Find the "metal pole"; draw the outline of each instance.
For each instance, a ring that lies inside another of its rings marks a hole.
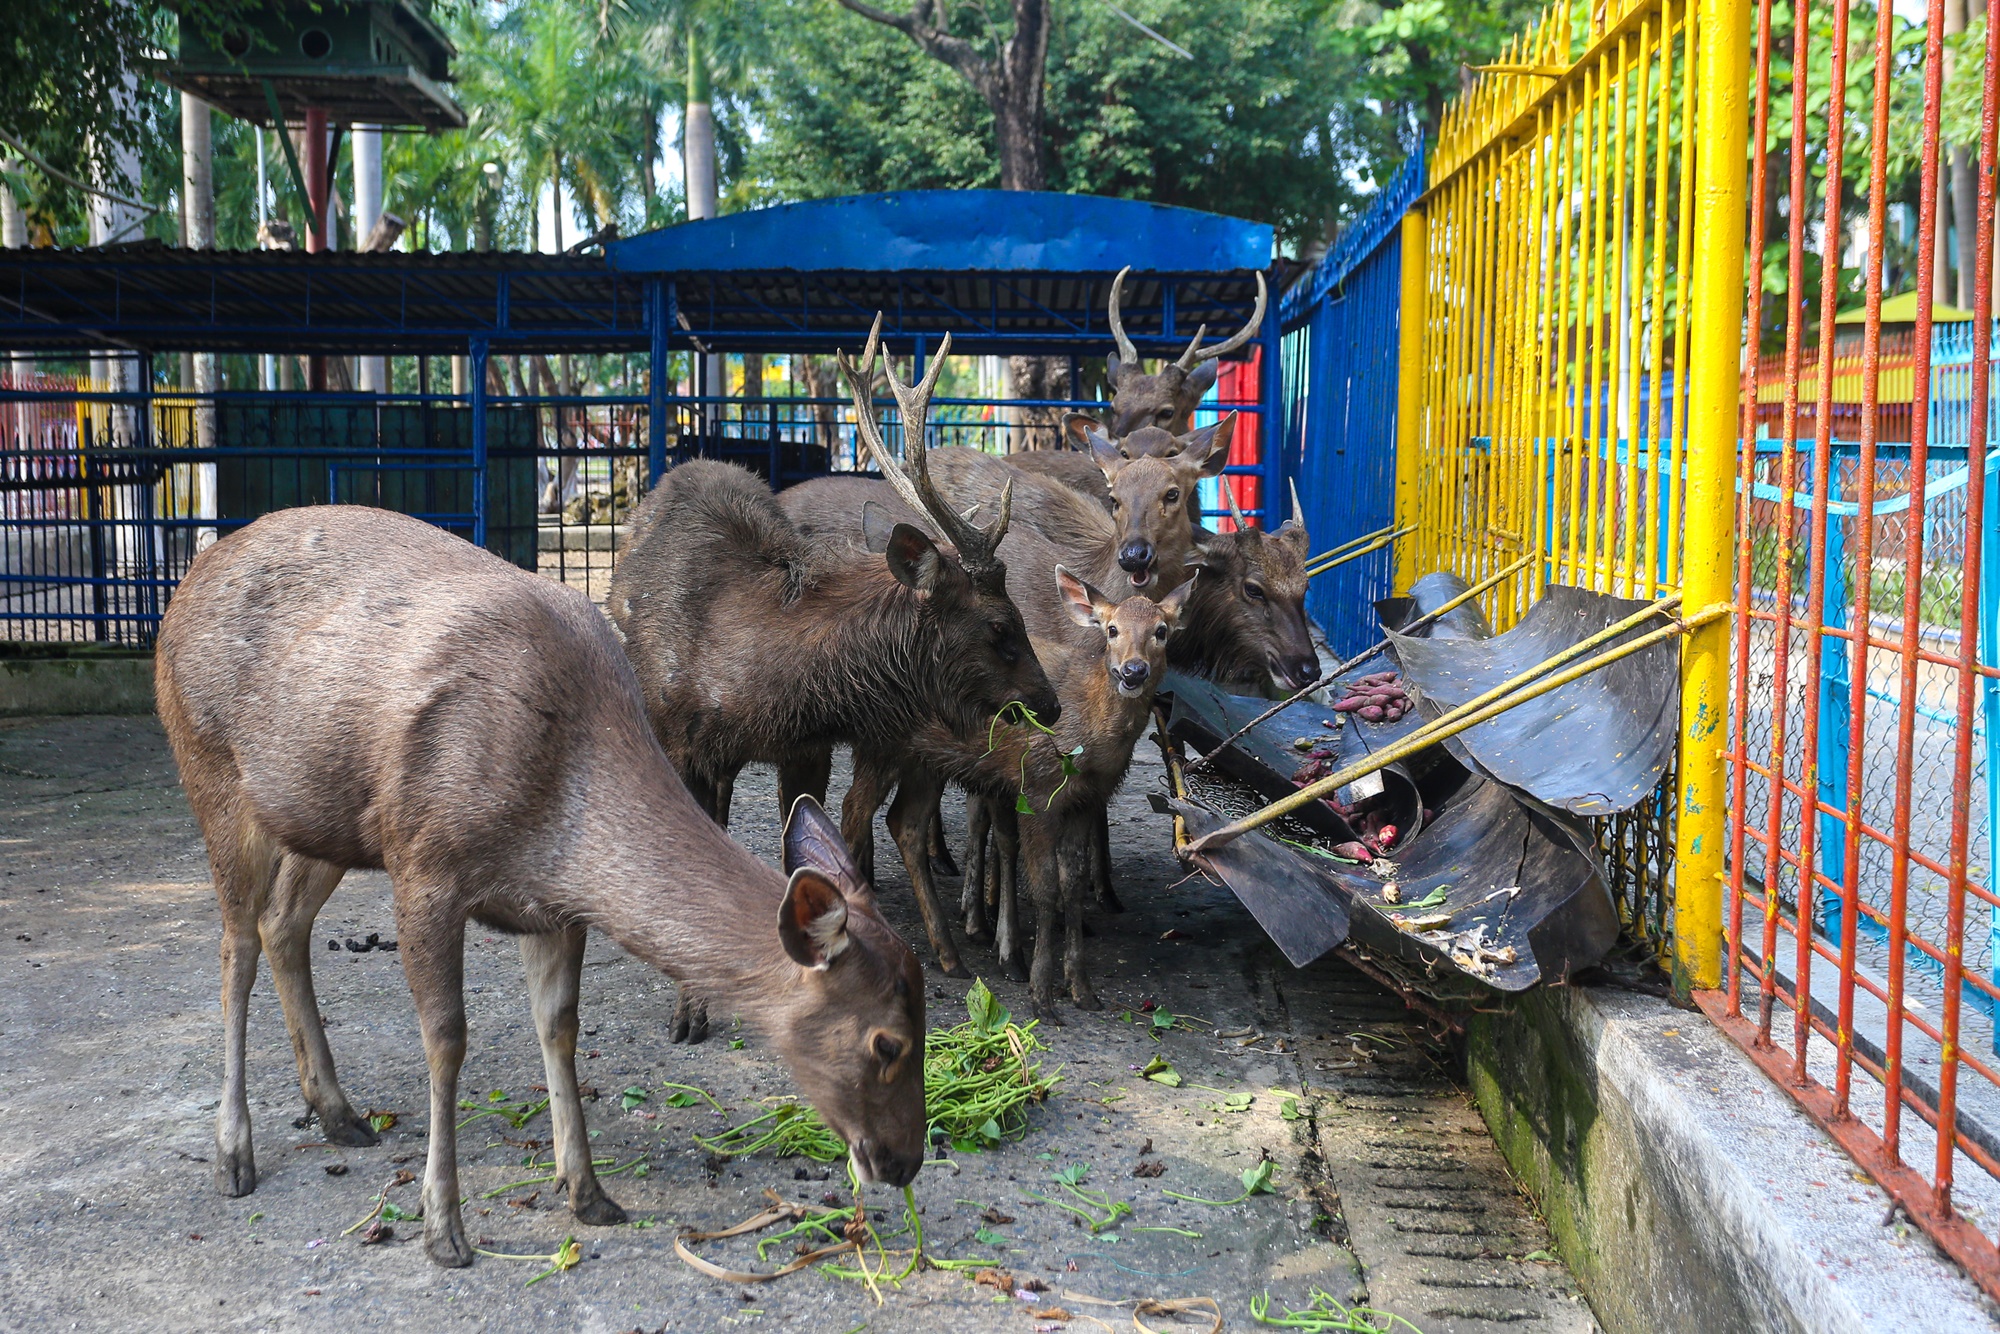
[[[1396,527],[1407,528],[1416,524],[1419,507],[1423,421],[1422,383],[1423,335],[1427,313],[1425,308],[1426,216],[1419,207],[1412,207],[1402,220],[1399,240],[1401,281],[1398,316],[1398,364],[1393,515]],[[1418,557],[1422,534],[1397,543],[1393,587],[1409,589],[1419,577]]]
[[[671,295],[666,281],[655,278],[647,280],[648,315],[650,330],[648,409],[648,489],[655,485],[666,470],[666,458],[669,339]]]
[[[1259,370],[1261,473],[1261,525],[1266,532],[1274,531],[1283,521],[1286,471],[1283,426],[1280,322],[1274,310],[1267,314],[1258,341],[1260,351]]]
[[[487,376],[489,345],[484,337],[474,337],[468,341],[472,376],[471,393],[471,441],[473,481],[473,544],[482,548],[486,547],[487,476],[488,452],[487,419]]]
[[[1694,209],[1686,501],[1682,590],[1690,619],[1731,601],[1735,506],[1734,482],[1744,299],[1745,181],[1751,6],[1746,0],[1696,0],[1698,133]],[[1722,982],[1722,888],[1727,813],[1725,757],[1731,631],[1726,618],[1715,618],[1690,633],[1683,643],[1678,807],[1675,873],[1675,990],[1713,989]]]

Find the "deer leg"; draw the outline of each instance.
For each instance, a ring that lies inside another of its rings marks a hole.
[[[985,940],[989,934],[985,908],[987,853],[986,844],[991,822],[988,806],[984,798],[976,794],[967,793],[968,836],[966,870],[961,893],[961,910],[964,931],[969,940]]]
[[[401,960],[416,1007],[430,1074],[429,1144],[423,1191],[425,1250],[436,1264],[449,1268],[469,1266],[474,1258],[463,1225],[456,1153],[457,1083],[468,1040],[463,997],[463,953],[464,919],[446,906],[422,903],[420,890],[398,886],[396,900]]]
[[[686,982],[677,982],[677,1001],[670,1025],[670,1041],[676,1044],[698,1045],[709,1037],[709,1021],[706,1000],[694,994]]]
[[[948,921],[934,888],[928,860],[929,817],[940,795],[940,786],[928,777],[905,772],[888,815],[888,825],[905,865],[939,967],[948,977],[967,978],[971,975],[959,958]]]
[[[725,795],[718,790],[722,786],[717,780],[699,772],[678,758],[674,764],[690,794],[705,813],[718,824],[726,827],[727,809],[725,804],[721,809],[721,813],[718,817],[718,798]],[[733,791],[733,778],[728,785]]]
[[[1017,889],[1021,847],[1018,813],[1000,801],[988,798],[993,841],[989,865],[989,877],[992,885],[995,915],[994,941],[997,960],[1006,976],[1017,983],[1029,981],[1029,972],[1023,961]]]
[[[842,801],[841,832],[859,871],[872,886],[874,882],[874,816],[884,800],[892,778],[885,766],[856,752],[853,757],[851,783]]]
[[[220,1194],[235,1198],[255,1191],[257,1178],[246,1085],[247,1007],[256,976],[260,946],[257,919],[276,875],[277,858],[253,823],[245,820],[242,829],[229,829],[221,838],[210,836],[212,872],[222,910],[221,981],[224,1036],[223,1086],[218,1105],[214,1178]]]
[[[1126,909],[1115,892],[1111,876],[1111,863],[1108,806],[1097,809],[1092,816],[1093,826],[1090,847],[1089,876],[1097,907],[1106,912],[1121,913]]]
[[[1081,1009],[1092,1011],[1104,1008],[1087,978],[1084,949],[1084,901],[1087,893],[1096,841],[1095,831],[1073,818],[1065,819],[1062,836],[1057,841],[1057,865],[1065,915],[1063,970],[1073,1003]]]
[[[781,826],[789,819],[793,806],[801,795],[810,795],[824,806],[831,771],[832,757],[830,749],[823,749],[814,753],[789,759],[778,766],[779,818]]]
[[[316,916],[343,876],[345,868],[288,852],[280,860],[274,891],[258,922],[263,948],[268,957],[294,1050],[302,1092],[328,1143],[347,1146],[372,1146],[378,1137],[355,1111],[339,1085],[315,994],[310,961],[311,932]]]
[[[930,852],[930,864],[934,875],[940,875],[956,877],[962,873],[950,854],[940,806],[932,815],[929,834]]]
[[[1056,916],[1060,883],[1051,826],[1053,821],[1046,817],[1035,817],[1021,823],[1019,843],[1036,917],[1036,938],[1030,973],[1030,993],[1033,1012],[1038,1019],[1058,1027],[1065,1023],[1057,1011],[1058,957]]]
[[[520,945],[546,1075],[558,1188],[566,1188],[572,1212],[579,1222],[603,1226],[626,1222],[627,1212],[606,1195],[593,1169],[575,1067],[580,976],[586,937],[585,927],[575,925],[564,932],[521,936]]]
[[[711,818],[722,828],[727,829],[729,824],[736,774],[732,772],[712,779]]]

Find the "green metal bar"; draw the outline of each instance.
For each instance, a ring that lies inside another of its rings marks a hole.
[[[304,226],[309,232],[315,228],[316,220],[311,198],[294,146],[286,129],[286,123],[274,84],[270,79],[260,81],[276,134],[283,151],[305,220]]]

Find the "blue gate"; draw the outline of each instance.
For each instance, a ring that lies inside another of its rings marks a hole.
[[[1280,305],[1283,425],[1287,459],[1298,459],[1294,474],[1313,544],[1319,551],[1387,526],[1393,521],[1401,258],[1399,223],[1425,186],[1425,156],[1421,145],[1309,276],[1292,287]],[[1371,603],[1391,593],[1393,551],[1386,547],[1335,567],[1315,580],[1306,606],[1336,652],[1348,656],[1366,648],[1379,634]]]

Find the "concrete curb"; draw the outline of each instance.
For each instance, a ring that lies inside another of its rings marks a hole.
[[[1512,1013],[1475,1016],[1468,1033],[1468,1069],[1476,1101],[1509,1164],[1536,1198],[1603,1327],[1614,1334],[1690,1329],[1761,1331],[1987,1330],[2000,1327],[1984,1294],[1913,1227],[1885,1223],[1889,1202],[1837,1145],[1705,1017],[1641,995],[1607,989],[1554,988],[1524,996]]]
[[[94,714],[129,715],[153,713],[153,656],[146,650],[98,648],[90,645],[0,645],[0,717]]]

